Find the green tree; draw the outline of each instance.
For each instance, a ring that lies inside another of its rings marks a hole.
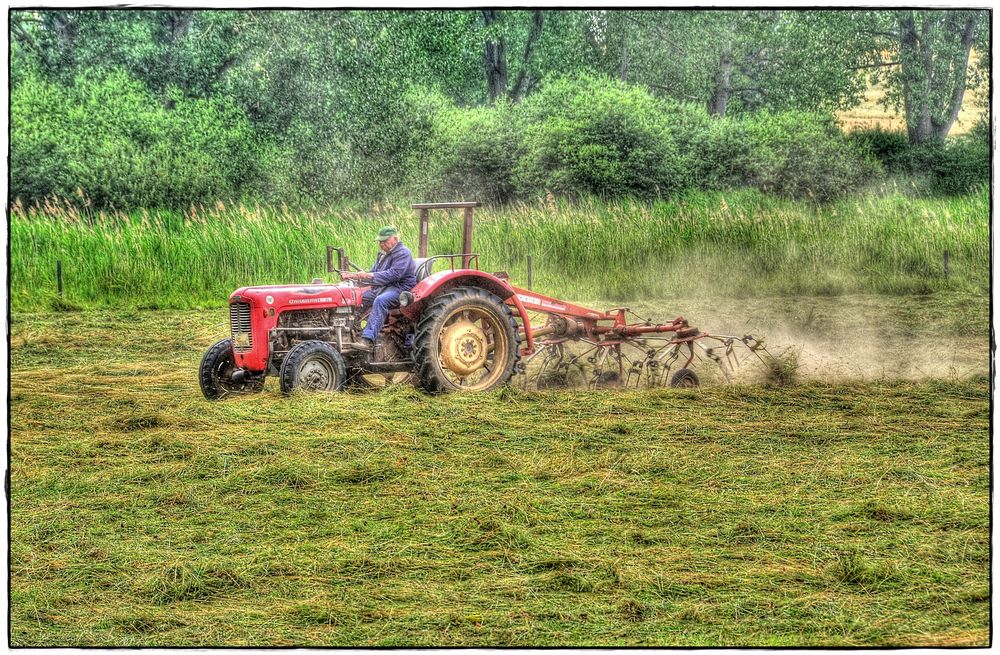
[[[759,10],[728,11],[666,10],[657,11],[617,10],[591,13],[586,40],[598,57],[598,68],[606,74],[635,83],[644,84],[658,94],[679,100],[701,102],[712,115],[723,116],[733,109],[741,111],[800,109],[825,111],[851,105],[863,90],[863,80],[849,65],[858,46],[853,35],[854,27],[844,12]]]
[[[484,51],[484,69],[489,99],[491,103],[504,96],[515,102],[519,101],[537,80],[532,74],[532,61],[535,49],[541,37],[544,24],[544,11],[535,9],[531,12],[529,29],[525,37],[515,80],[511,86],[509,82],[507,55],[507,43],[514,31],[500,29],[502,15],[513,16],[515,12],[486,9],[482,12],[485,36]]]
[[[244,36],[245,25],[253,19],[253,12],[179,9],[134,11],[108,9],[92,10],[16,10],[11,12],[11,35],[24,54],[47,79],[70,85],[79,73],[88,70],[125,70],[159,95],[168,108],[172,101],[168,96],[168,89],[177,88],[186,96],[204,98],[222,91],[222,81],[252,45]]]
[[[983,83],[988,77],[990,62],[988,13],[980,10],[907,10],[859,12],[857,16],[868,44],[866,56],[858,67],[872,71],[872,77],[887,86],[886,104],[904,112],[909,140],[914,144],[944,139],[950,131],[960,111],[966,91]],[[970,66],[970,56],[974,46],[981,55],[980,66]]]

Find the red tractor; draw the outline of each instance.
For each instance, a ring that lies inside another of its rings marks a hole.
[[[211,345],[200,363],[199,382],[206,399],[262,391],[266,375],[278,375],[283,394],[296,390],[337,391],[349,386],[373,384],[372,380],[410,379],[428,392],[489,390],[508,383],[515,374],[524,374],[525,387],[548,388],[580,383],[595,386],[656,385],[665,382],[674,362],[686,361],[669,379],[672,386],[697,386],[699,377],[688,368],[696,357],[695,344],[720,366],[732,356],[733,344],[742,344],[756,352],[763,344],[752,337],[721,337],[706,334],[679,318],[667,324],[627,324],[625,307],[603,313],[513,286],[506,274],[479,271],[478,254],[471,252],[472,213],[478,202],[413,204],[420,212],[419,257],[416,261],[417,285],[400,296],[400,307],[392,311],[372,351],[355,347],[365,317],[360,310],[363,287],[351,282],[238,288],[229,298],[231,337]],[[427,257],[428,209],[464,209],[463,253]],[[342,274],[356,268],[341,249],[327,248],[328,271]],[[546,318],[545,325],[532,326],[529,312]],[[703,339],[718,339],[718,346],[705,348]],[[574,352],[570,345],[583,346],[583,352]]]

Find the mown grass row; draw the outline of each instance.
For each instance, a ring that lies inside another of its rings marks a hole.
[[[203,348],[225,330],[225,309],[205,311],[14,315],[11,327],[11,644],[18,646],[88,645],[95,646],[897,646],[986,645],[990,636],[990,390],[986,372],[955,380],[814,382],[788,387],[746,385],[684,390],[526,393],[509,387],[490,394],[432,397],[405,386],[381,392],[282,397],[272,379],[261,395],[213,404],[202,399],[194,376]],[[928,320],[888,331],[891,338],[916,327],[924,337],[938,334],[946,308],[923,309],[931,299],[901,299]],[[832,299],[822,299],[812,327],[847,338]]]
[[[647,203],[588,199],[572,202],[547,197],[536,204],[478,211],[473,245],[485,270],[509,270],[515,283],[526,284],[526,255],[533,255],[535,289],[571,298],[602,297],[610,300],[689,295],[834,295],[853,292],[895,294],[926,293],[944,289],[983,290],[989,285],[989,193],[961,197],[918,199],[897,192],[854,198],[823,206],[784,200],[749,191],[729,194],[692,194],[676,200]],[[369,263],[376,250],[371,236],[384,224],[397,224],[406,243],[416,244],[417,217],[406,205],[298,209],[244,204],[195,207],[183,212],[93,213],[68,201],[52,201],[41,207],[12,207],[10,224],[12,308],[27,311],[40,307],[117,306],[174,308],[220,306],[235,287],[251,284],[300,283],[325,274],[325,245],[344,246],[356,262]],[[432,254],[460,251],[461,214],[434,215],[429,239]],[[64,262],[65,300],[54,301],[56,260]],[[944,252],[949,252],[949,272],[944,269]]]

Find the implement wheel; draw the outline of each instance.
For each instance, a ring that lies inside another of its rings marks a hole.
[[[256,393],[260,392],[263,388],[265,380],[263,375],[251,378],[241,383],[234,382],[231,378],[232,373],[236,369],[231,339],[224,339],[211,346],[206,352],[201,361],[199,369],[199,383],[204,396],[209,400],[219,400],[229,396]]]
[[[326,342],[313,340],[298,344],[288,352],[281,366],[280,374],[281,392],[287,395],[296,390],[326,392],[341,391],[347,376],[345,364],[342,355]]]
[[[677,388],[696,388],[700,386],[700,380],[694,371],[686,368],[681,368],[675,372],[671,379],[670,386]]]
[[[426,309],[417,325],[414,343],[414,357],[417,367],[417,383],[426,390],[435,393],[450,391],[485,391],[506,384],[510,379],[520,355],[517,325],[509,307],[494,295],[482,289],[470,287],[460,287],[440,294]]]

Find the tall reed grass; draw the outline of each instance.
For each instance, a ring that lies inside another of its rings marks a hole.
[[[658,202],[543,199],[537,203],[477,211],[473,245],[485,270],[507,270],[516,284],[526,285],[526,255],[533,255],[535,290],[569,298],[623,300],[710,293],[722,296],[869,293],[896,294],[927,293],[945,289],[986,290],[989,282],[989,193],[950,198],[920,199],[897,193],[857,197],[822,206],[747,192],[697,193]],[[93,212],[81,200],[52,200],[42,205],[10,207],[11,302],[13,311],[32,311],[69,305],[174,308],[220,306],[236,287],[253,284],[301,283],[325,274],[325,245],[344,246],[356,262],[371,262],[377,249],[372,238],[385,223],[398,226],[404,241],[416,249],[417,216],[407,205],[294,209],[254,204],[194,206],[185,211]],[[462,217],[457,213],[431,215],[430,248],[432,255],[460,251]],[[56,302],[56,260],[63,261],[65,298]],[[944,251],[949,252],[949,275],[944,275]]]

